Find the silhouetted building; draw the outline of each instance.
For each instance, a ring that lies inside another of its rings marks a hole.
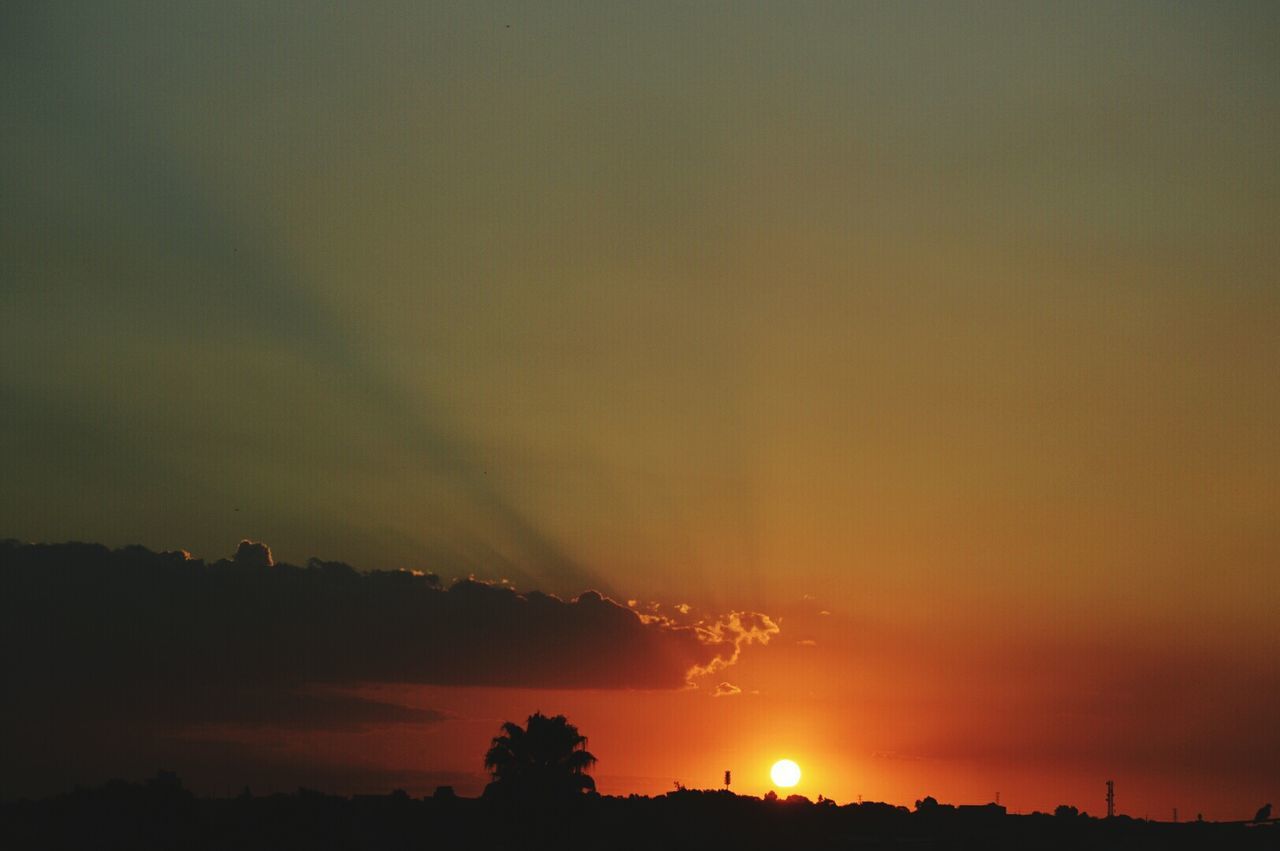
[[[1004,806],[994,803],[988,803],[986,804],[980,804],[958,805],[957,810],[959,814],[974,816],[980,815],[985,816],[1003,816],[1007,814],[1007,810]]]

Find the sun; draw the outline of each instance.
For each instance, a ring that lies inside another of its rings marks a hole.
[[[779,787],[788,788],[796,786],[801,776],[801,770],[797,763],[789,759],[783,759],[776,762],[772,767],[770,773],[772,781]]]

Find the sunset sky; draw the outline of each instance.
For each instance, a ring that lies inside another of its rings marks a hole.
[[[70,550],[6,583],[4,798],[173,768],[202,793],[311,786],[335,792],[482,788],[482,755],[502,721],[562,712],[588,736],[602,793],[662,793],[678,782],[763,795],[774,759],[798,761],[803,795],[912,804],[917,798],[1102,812],[1107,778],[1127,814],[1241,819],[1280,796],[1280,11],[1275,3],[192,3],[18,3],[0,12],[0,539],[188,551],[205,566],[129,552],[86,574]],[[344,562],[364,572],[288,572],[255,550],[229,564],[241,539],[265,542],[275,563]],[[165,646],[184,647],[203,661],[170,670]],[[194,597],[155,575],[192,571]]]

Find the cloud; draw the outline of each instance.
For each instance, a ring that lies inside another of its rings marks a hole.
[[[156,553],[137,546],[116,550],[89,544],[36,545],[0,544],[0,606],[6,677],[25,702],[40,705],[51,695],[104,694],[189,689],[297,689],[307,685],[378,682],[554,688],[661,689],[686,687],[691,678],[734,664],[746,644],[765,643],[778,628],[765,614],[738,612],[692,626],[638,613],[592,590],[570,600],[466,579],[444,589],[434,575],[405,571],[358,572],[346,564],[313,559],[306,568],[274,562],[265,544],[243,541],[232,559],[207,564],[184,553]]]
[[[714,693],[714,697],[721,697],[738,695],[742,692],[741,688],[731,683],[722,681],[717,686]]]
[[[273,567],[274,561],[270,548],[264,544],[247,540],[241,540],[233,560],[237,564],[249,567]]]
[[[167,730],[210,727],[301,731],[354,732],[393,724],[416,725],[436,724],[455,717],[438,709],[411,707],[321,688],[291,685],[213,685],[177,680],[169,684],[122,682],[115,687],[88,686],[74,690],[60,688],[41,690],[39,699],[17,699],[7,708],[7,720],[25,727],[32,725],[73,725],[84,722],[86,704],[91,707],[95,724],[143,726]]]
[[[191,749],[204,741],[223,778],[234,775],[230,743],[253,740],[262,747],[295,734],[359,735],[394,725],[417,728],[450,722],[447,712],[370,698],[363,684],[380,683],[548,688],[683,689],[699,674],[733,664],[746,644],[768,639],[771,620],[752,613],[733,613],[714,621],[688,625],[632,610],[592,590],[570,600],[466,579],[445,588],[434,574],[411,571],[361,572],[344,563],[311,559],[305,568],[275,561],[265,543],[243,540],[232,559],[207,563],[182,552],[157,553],[138,546],[114,550],[95,544],[30,545],[0,540],[0,736],[5,786],[52,790],[86,779],[85,771],[154,771],[156,764],[192,766]]]
[[[693,666],[688,674],[690,680],[719,671],[735,663],[739,657],[743,647],[753,644],[767,645],[774,634],[781,632],[778,624],[767,615],[756,612],[733,612],[716,621],[695,626],[701,641],[707,646],[719,648],[719,652],[706,664]]]

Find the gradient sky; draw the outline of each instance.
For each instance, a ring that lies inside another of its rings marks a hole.
[[[297,565],[314,555],[371,569],[413,568],[573,597],[594,588],[619,601],[767,614],[781,631],[695,690],[537,690],[430,683],[356,686],[444,714],[446,721],[345,733],[295,732],[279,783],[318,777],[336,791],[418,771],[471,776],[499,722],[538,710],[567,712],[591,739],[605,792],[715,785],[724,767],[759,794],[771,759],[791,754],[806,771],[805,793],[909,803],[918,797],[1102,810],[1103,780],[1116,778],[1123,812],[1243,817],[1280,793],[1280,239],[1280,9],[1271,3],[517,4],[6,3],[0,24],[0,537],[183,549],[213,561],[250,537]],[[201,734],[244,748],[244,774],[281,733],[254,728]],[[207,770],[208,784],[238,782],[225,764]],[[713,699],[719,678],[742,692]]]

